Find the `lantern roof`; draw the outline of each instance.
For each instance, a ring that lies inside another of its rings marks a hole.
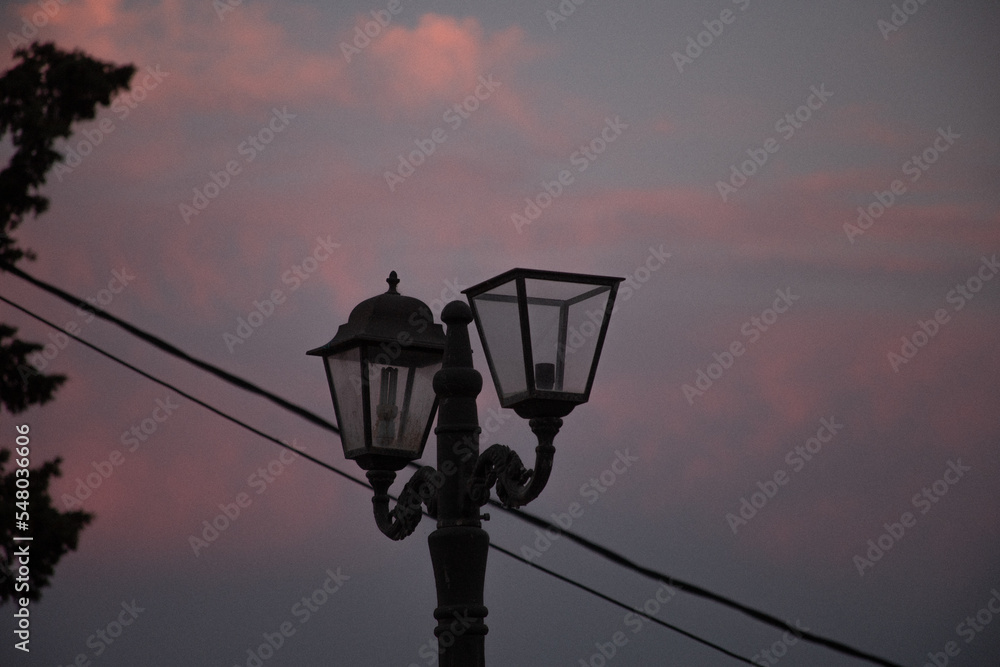
[[[442,325],[434,323],[430,307],[418,299],[400,294],[396,288],[399,282],[396,271],[392,271],[386,281],[390,286],[386,292],[362,301],[352,310],[347,323],[341,325],[333,339],[323,346],[310,350],[306,354],[316,356],[325,356],[361,342],[398,342],[409,347],[423,347],[443,350],[445,337]]]

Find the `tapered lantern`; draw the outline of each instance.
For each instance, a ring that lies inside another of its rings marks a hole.
[[[618,288],[621,278],[525,269],[514,269],[463,291],[468,297],[501,405],[513,409],[523,418],[565,416],[576,406],[588,400]]]

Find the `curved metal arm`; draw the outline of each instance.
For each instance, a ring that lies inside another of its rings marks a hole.
[[[366,475],[374,490],[372,501],[375,520],[382,533],[394,540],[401,540],[413,533],[422,516],[421,505],[426,504],[428,512],[432,517],[436,516],[437,490],[440,485],[435,481],[438,476],[437,470],[429,466],[420,467],[405,485],[394,508],[390,512],[388,490],[397,475],[392,471],[368,471]]]
[[[469,492],[474,501],[480,505],[489,501],[489,489],[496,483],[498,499],[504,506],[514,508],[528,504],[538,496],[547,484],[552,468],[555,450],[553,441],[562,424],[562,419],[553,417],[532,418],[528,423],[538,439],[534,470],[527,470],[516,452],[501,444],[494,444],[481,453],[476,463],[474,474],[469,483]]]

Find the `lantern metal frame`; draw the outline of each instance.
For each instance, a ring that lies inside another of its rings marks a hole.
[[[469,300],[494,384],[502,407],[511,409],[524,418],[567,415],[577,405],[588,402],[619,285],[623,278],[531,269],[515,268],[463,291]],[[525,390],[508,395],[503,388],[497,361],[490,346],[479,305],[481,301],[516,303],[520,341],[522,352]],[[583,391],[566,391],[562,389],[566,363],[569,309],[604,293],[608,294]],[[530,309],[534,305],[559,307],[559,328],[555,363],[553,368],[542,368],[550,364],[534,364]],[[591,289],[567,299],[534,296],[528,293],[527,282],[532,280],[568,284],[590,285]],[[491,294],[494,290],[510,282],[515,283],[515,294]],[[539,371],[544,371],[547,376],[542,382]]]

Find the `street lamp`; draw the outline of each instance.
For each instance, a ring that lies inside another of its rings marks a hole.
[[[387,280],[389,291],[358,304],[330,342],[306,353],[323,357],[341,435],[345,457],[356,461],[365,470],[399,470],[422,454],[437,404],[432,385],[434,375],[441,367],[445,336],[441,326],[433,323],[433,315],[422,301],[398,294],[396,273],[392,272]]]
[[[400,540],[413,533],[425,507],[438,526],[428,537],[439,602],[434,612],[441,667],[484,667],[485,608],[483,594],[489,537],[481,527],[481,510],[495,484],[499,501],[508,508],[522,506],[537,497],[548,481],[555,450],[552,444],[566,414],[588,400],[620,278],[523,269],[514,269],[466,290],[472,308],[459,300],[447,304],[441,314],[447,332],[434,322],[426,304],[398,293],[396,272],[388,276],[389,291],[358,304],[330,342],[306,353],[323,358],[346,457],[359,462],[373,487],[373,510],[378,528],[391,539]],[[527,420],[538,441],[533,470],[526,469],[516,451],[496,443],[480,453],[476,399],[482,387],[482,376],[473,366],[468,326],[474,318],[501,404]],[[388,491],[398,471],[421,456],[436,409],[440,411],[437,424],[437,467],[421,466],[404,486],[395,507],[390,510]]]

